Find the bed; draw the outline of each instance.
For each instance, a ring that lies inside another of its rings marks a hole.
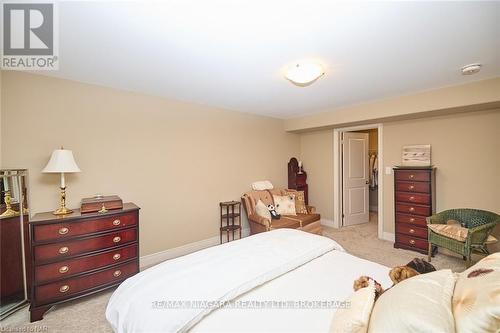
[[[280,331],[293,332],[328,332],[336,308],[346,306],[344,301],[352,292],[353,281],[361,275],[369,275],[388,288],[391,284],[387,267],[350,255],[337,243],[329,238],[291,229],[279,229],[210,248],[161,263],[126,280],[113,294],[106,309],[106,318],[116,332],[264,332]]]

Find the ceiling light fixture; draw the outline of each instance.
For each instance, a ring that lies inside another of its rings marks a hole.
[[[461,68],[462,75],[471,75],[479,72],[482,66],[480,63],[473,63],[475,64],[470,64],[465,66]]]
[[[304,87],[310,85],[326,73],[320,63],[312,62],[299,62],[289,67],[286,72],[285,77],[294,84],[298,86]]]

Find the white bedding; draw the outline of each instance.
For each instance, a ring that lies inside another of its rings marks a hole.
[[[191,306],[186,308],[182,303],[163,303],[161,302],[204,301],[229,301],[259,286],[317,258],[336,249],[343,249],[331,239],[291,229],[281,229],[270,232],[263,233],[240,240],[193,253],[186,256],[167,261],[144,271],[128,279],[113,293],[106,310],[106,317],[116,332],[183,332],[191,328],[214,309]],[[179,308],[171,307],[180,304]]]
[[[362,275],[368,275],[376,279],[385,288],[391,287],[392,283],[388,275],[389,268],[354,256],[342,251],[331,251],[306,264],[259,287],[233,300],[242,302],[249,301],[267,301],[271,300],[282,301],[344,301],[353,291],[352,286],[355,279]],[[199,322],[190,332],[328,332],[335,309],[331,308],[301,309],[239,309],[226,307],[214,311]]]

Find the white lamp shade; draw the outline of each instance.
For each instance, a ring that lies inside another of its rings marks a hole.
[[[45,167],[42,171],[44,173],[70,173],[81,172],[80,168],[77,165],[74,159],[73,154],[71,150],[62,149],[54,150],[49,161]]]
[[[299,86],[307,86],[315,81],[324,74],[324,70],[322,66],[318,63],[312,62],[300,62],[302,63],[297,63],[290,67],[288,69],[285,76],[288,80]]]

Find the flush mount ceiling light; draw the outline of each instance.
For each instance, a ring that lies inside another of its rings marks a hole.
[[[285,77],[295,85],[304,87],[309,85],[325,74],[323,67],[319,63],[315,62],[299,62],[289,67],[286,72]]]
[[[461,68],[462,75],[471,75],[479,72],[482,66],[480,63],[473,63],[475,64],[470,64],[465,66]]]

